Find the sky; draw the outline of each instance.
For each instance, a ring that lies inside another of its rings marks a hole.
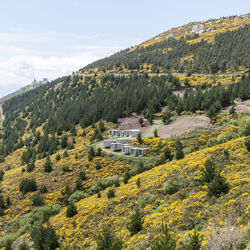
[[[39,80],[46,78],[52,80],[71,73],[98,59],[108,56],[116,52],[138,44],[168,29],[194,21],[199,21],[226,16],[250,13],[250,0],[212,0],[208,1],[192,0],[181,0],[177,1],[161,0],[57,0],[0,0],[0,97],[17,90],[22,87],[31,83],[34,79]]]

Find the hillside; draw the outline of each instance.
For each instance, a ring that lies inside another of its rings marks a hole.
[[[123,51],[88,66],[77,73],[59,78],[6,100],[1,105],[0,130],[0,249],[97,249],[101,250],[142,249],[154,250],[169,249],[195,250],[202,249],[249,249],[249,179],[250,153],[250,112],[249,35],[249,15],[239,16],[188,24],[172,30],[129,50]],[[128,156],[103,148],[103,139],[110,139],[108,131],[115,128],[122,129],[140,129],[143,133],[132,139],[132,146],[147,148],[145,157]],[[159,60],[155,65],[151,61],[153,57]],[[156,70],[164,74],[148,74]],[[124,68],[121,62],[133,68]],[[140,65],[135,67],[130,62]]]
[[[20,95],[24,93],[40,86],[48,82],[47,80],[45,81],[41,81],[37,82],[34,84],[30,84],[23,87],[16,91],[5,96],[0,98],[0,103],[3,103],[8,100],[12,98],[13,97]]]
[[[88,73],[93,72],[149,72],[196,72],[210,73],[225,72],[243,72],[250,68],[249,45],[250,43],[249,36],[250,13],[245,15],[191,23],[170,30],[162,33],[147,41],[130,49],[123,50],[107,58],[102,59],[86,66],[80,72]]]

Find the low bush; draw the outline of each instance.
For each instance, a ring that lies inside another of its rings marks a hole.
[[[163,185],[163,191],[164,195],[168,194],[171,195],[175,193],[179,190],[179,186],[173,183],[169,182],[165,182]]]
[[[110,176],[104,179],[101,179],[96,182],[92,185],[90,189],[90,193],[94,194],[99,192],[98,191],[106,190],[105,189],[114,185],[118,182],[120,182],[119,178],[118,176],[114,176],[110,177]]]
[[[74,204],[76,202],[80,201],[80,200],[85,198],[86,195],[85,194],[83,191],[77,191],[75,192],[71,195],[70,196],[68,200],[68,201],[70,204]]]
[[[139,197],[138,201],[139,205],[140,208],[144,208],[147,204],[152,204],[155,200],[156,196],[155,198],[155,195],[148,192],[145,193]]]
[[[134,213],[131,215],[130,220],[127,225],[127,229],[130,231],[131,235],[134,235],[141,231],[143,227],[143,215],[141,211],[138,207],[136,207]]]
[[[53,250],[58,248],[59,246],[58,237],[55,232],[55,231],[52,226],[48,225],[46,227],[41,224],[32,229],[31,233],[30,233],[32,241],[34,242],[34,247],[38,250],[43,250],[48,249]]]
[[[74,216],[78,213],[76,206],[74,204],[70,204],[67,208],[66,213],[66,217],[69,217],[70,218]]]
[[[40,206],[44,205],[44,201],[45,203],[44,198],[43,196],[42,196],[38,193],[34,194],[31,198],[31,202],[32,201],[34,206]]]
[[[111,225],[104,225],[101,232],[96,238],[97,246],[97,250],[121,250],[123,244],[121,239],[115,237],[115,236],[111,229]]]
[[[112,189],[110,189],[107,194],[108,199],[114,198],[115,196],[115,191]]]
[[[19,186],[19,190],[24,194],[29,193],[27,192],[32,192],[37,190],[37,185],[35,180],[33,179],[23,179],[20,184]]]
[[[218,143],[224,143],[232,139],[234,139],[238,137],[239,136],[235,133],[233,132],[229,132],[227,133],[226,133],[218,135],[217,139],[216,139]]]

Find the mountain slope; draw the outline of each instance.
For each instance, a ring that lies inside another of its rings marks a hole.
[[[88,73],[91,72],[158,72],[175,71],[208,72],[214,73],[221,72],[243,72],[250,67],[250,35],[249,30],[250,18],[250,14],[233,17],[192,23],[172,29],[157,36],[135,47],[117,53],[107,58],[102,59],[86,66],[80,72]]]
[[[117,244],[113,249],[150,249],[153,242],[162,234],[161,227],[162,222],[166,223],[179,249],[190,249],[190,233],[198,232],[198,243],[203,245],[203,249],[212,249],[247,248],[248,234],[249,198],[250,120],[249,111],[250,89],[250,74],[228,75],[170,74],[146,74],[147,71],[153,71],[153,65],[140,64],[145,60],[159,59],[158,63],[168,63],[168,70],[174,70],[171,64],[183,64],[183,70],[189,70],[188,65],[192,65],[193,71],[207,70],[213,74],[220,71],[230,71],[233,64],[237,61],[234,70],[239,73],[245,71],[248,60],[249,25],[217,35],[214,40],[195,42],[196,37],[173,38],[148,45],[144,44],[133,50],[120,52],[112,57],[97,62],[95,64],[113,67],[114,59],[126,64],[126,59],[139,65],[141,74],[101,74],[87,75],[78,73],[63,77],[5,101],[2,106],[5,119],[0,132],[0,248],[11,249],[23,249],[25,241],[31,248],[41,249],[41,244],[47,244],[44,249],[93,249],[104,249],[105,237],[108,237],[109,246]],[[137,124],[155,136],[134,138],[132,142],[133,146],[147,147],[147,155],[143,157],[126,156],[98,148],[108,136],[108,130],[119,127],[120,118],[129,119],[136,116],[133,124]],[[159,127],[169,130],[178,120],[195,122],[200,117],[209,122],[206,127],[200,128],[196,126],[177,136],[171,135],[165,139],[158,136],[158,131],[153,129]],[[227,20],[231,24],[236,21],[249,22],[246,15],[237,21],[235,17]],[[122,72],[134,70],[121,68],[118,64],[110,72],[118,69]],[[157,63],[156,70],[163,71],[164,67]],[[244,110],[238,107],[243,103],[247,106]],[[226,62],[217,61],[217,56]],[[197,63],[197,68],[193,67],[193,62]],[[93,71],[99,70],[93,66]],[[194,53],[194,57],[188,53]]]

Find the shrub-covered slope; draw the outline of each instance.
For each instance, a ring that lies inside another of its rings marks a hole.
[[[86,73],[93,72],[164,72],[172,71],[177,72],[183,71],[215,73],[220,72],[236,72],[248,69],[250,66],[249,43],[250,45],[249,36],[249,13],[247,15],[211,20],[200,22],[192,23],[175,28],[161,34],[131,49],[127,49],[117,53],[107,58],[102,59],[88,65],[79,71]]]

